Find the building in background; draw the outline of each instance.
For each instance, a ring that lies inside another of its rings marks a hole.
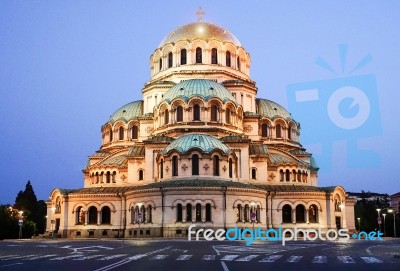
[[[354,231],[354,199],[350,198],[342,186],[318,187],[318,168],[312,156],[300,143],[301,126],[285,108],[270,100],[257,97],[257,86],[250,76],[250,55],[234,35],[220,26],[199,20],[175,29],[164,38],[150,57],[151,77],[142,90],[143,100],[130,102],[115,111],[101,128],[102,143],[101,148],[90,156],[84,171],[84,188],[71,190],[58,188],[53,190],[48,201],[48,231],[54,231],[63,237],[106,237],[185,236],[190,225],[195,224],[200,228],[220,228],[260,226],[264,228],[347,228]]]

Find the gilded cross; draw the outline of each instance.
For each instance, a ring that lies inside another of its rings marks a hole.
[[[197,12],[196,10],[196,13],[198,22],[202,22],[203,18],[203,17],[205,13],[200,6]]]

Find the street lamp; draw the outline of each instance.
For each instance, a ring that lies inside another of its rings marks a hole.
[[[378,219],[377,217],[378,223],[379,231],[381,231],[381,220],[380,213],[381,209],[379,208],[376,209],[376,210],[378,213]]]
[[[359,232],[361,232],[361,228],[360,223],[361,218],[359,217],[356,219],[358,220],[359,228]]]
[[[19,217],[19,239],[23,238],[22,237],[22,228],[23,222],[23,218],[22,214],[23,216],[23,211],[20,211],[18,212],[20,216]]]
[[[386,224],[385,220],[386,216],[386,213],[381,214],[383,215],[384,219],[384,235],[386,238]]]
[[[51,208],[52,212],[51,227],[51,237],[53,238],[54,236],[53,225],[55,221],[54,220],[54,216],[56,208],[54,207]]]
[[[253,224],[253,233],[254,231],[254,223],[256,219],[256,215],[257,217],[255,210],[255,203],[253,202],[251,202],[251,209],[252,211],[250,215],[251,216],[251,220]]]
[[[394,222],[393,220],[394,224],[394,237],[396,237],[396,226],[395,222],[396,218],[396,210],[390,209],[388,211],[389,213],[393,213],[393,218]]]

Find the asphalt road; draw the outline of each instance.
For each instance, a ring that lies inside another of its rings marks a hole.
[[[365,270],[400,270],[400,239],[379,241],[352,240],[345,242],[300,241],[290,242],[283,246],[278,242],[257,242],[250,246],[238,241],[193,241],[170,239],[150,240],[24,240],[0,241],[0,271],[7,270],[39,270],[43,271],[50,270],[62,271],[75,270],[103,271],[114,270],[173,270],[208,271],[219,270],[223,271],[264,270]]]

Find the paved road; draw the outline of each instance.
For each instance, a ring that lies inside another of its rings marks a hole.
[[[164,240],[44,240],[0,241],[0,271],[7,270],[55,270],[59,271],[80,270],[98,271],[119,270],[175,270],[206,271],[219,270],[223,271],[246,270],[351,270],[400,270],[400,240],[388,240],[377,242],[358,240],[353,240],[346,242],[317,242],[305,241],[289,242],[285,247],[277,242],[257,242],[249,247],[240,242],[220,241],[195,241],[162,239]]]

